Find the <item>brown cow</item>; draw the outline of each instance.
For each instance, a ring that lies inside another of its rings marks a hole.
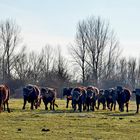
[[[5,110],[5,103],[7,106],[7,111],[10,113],[9,105],[8,102],[10,94],[10,88],[9,90],[8,86],[4,85],[0,85],[0,113],[3,109],[3,105],[4,107],[4,112]]]
[[[48,110],[48,106],[47,108],[48,103],[50,103],[50,110],[53,110],[51,109],[55,110],[54,106],[58,107],[59,106],[55,103],[56,97],[56,90],[52,88],[44,87],[42,87],[41,90],[41,97],[43,101],[45,106],[45,110]],[[53,105],[53,109],[52,107]]]

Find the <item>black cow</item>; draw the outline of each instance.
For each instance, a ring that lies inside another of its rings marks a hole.
[[[99,91],[96,87],[90,86],[88,87],[87,87],[86,91],[87,89],[87,96],[86,101],[87,107],[87,111],[89,111],[89,109],[93,111],[95,110],[96,102],[97,98],[99,94]]]
[[[126,105],[126,110],[128,113],[129,109],[128,111],[129,104],[129,101],[132,93],[131,92],[129,89],[121,87],[122,86],[117,86],[116,93],[117,91],[117,101],[119,105],[119,109],[122,113],[124,110],[124,105]]]
[[[115,111],[116,107],[117,96],[116,91],[114,88],[110,88],[107,93],[105,93],[107,104],[108,110],[109,108],[111,112],[113,107],[114,111]],[[110,107],[110,105],[111,105],[111,106]]]
[[[73,89],[71,93],[72,95],[72,106],[75,112],[76,110],[76,105],[78,105],[78,109],[81,113],[82,109],[82,104],[83,106],[83,110],[85,110],[85,106],[86,98],[85,99],[86,95],[86,91],[84,87],[77,87]]]
[[[112,112],[112,107],[115,111],[116,107],[116,103],[117,97],[116,90],[113,88],[109,88],[111,89],[104,89],[106,90],[101,89],[99,93],[98,100],[98,110],[101,102],[103,105],[103,110],[105,110],[107,105],[107,108],[111,110]]]
[[[140,99],[140,89],[136,88],[138,89],[136,89],[132,92],[135,93],[136,97],[136,104],[137,108],[136,113],[139,113],[139,109]]]
[[[8,86],[4,85],[0,85],[0,113],[3,109],[3,105],[4,107],[4,112],[5,110],[5,103],[7,106],[7,110],[10,114],[9,104],[8,103],[10,94],[10,90]]]
[[[48,103],[50,103],[50,110],[55,110],[54,106],[58,107],[59,106],[55,103],[56,97],[56,90],[52,88],[44,87],[42,87],[41,90],[41,97],[43,101],[45,106],[45,110],[48,110],[48,106],[47,108]]]
[[[63,96],[66,96],[67,101],[66,102],[66,108],[68,108],[69,102],[71,99],[72,101],[72,97],[71,92],[73,88],[63,88]]]
[[[108,90],[106,90],[100,89],[98,97],[98,105],[97,109],[99,109],[101,103],[103,106],[103,110],[107,109],[106,108],[106,95],[108,94]],[[105,93],[106,93],[106,94],[105,95]]]
[[[33,110],[35,105],[36,110],[38,106],[40,106],[41,101],[40,94],[40,89],[35,85],[29,85],[31,84],[27,85],[23,88],[23,95],[24,101],[22,110],[23,108],[24,110],[27,102],[27,101],[32,104],[31,105],[30,109]]]

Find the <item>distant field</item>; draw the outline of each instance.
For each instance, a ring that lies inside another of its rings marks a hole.
[[[80,112],[73,113],[72,108],[66,109],[64,100],[58,100],[56,101],[59,106],[55,111],[46,111],[45,112],[43,102],[41,106],[42,107],[37,110],[30,111],[28,103],[26,111],[21,110],[23,101],[18,99],[11,99],[10,102],[11,113],[3,112],[0,115],[0,140],[26,140],[56,140],[54,139],[60,140],[64,139],[76,140],[113,140],[113,139],[118,140],[140,140],[140,115],[135,113],[136,106],[134,101],[130,103],[130,113],[123,112],[125,113],[120,113],[119,111],[111,112],[107,110],[101,110],[93,112],[86,112],[78,113]]]

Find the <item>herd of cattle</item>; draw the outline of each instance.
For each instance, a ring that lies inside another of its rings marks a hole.
[[[67,88],[63,88],[63,96],[65,96],[67,100],[66,107],[67,108],[68,108],[69,102],[71,99],[71,104],[74,111],[78,110],[81,111],[79,112],[88,110],[86,111],[92,110],[93,112],[96,108],[97,110],[100,108],[100,104],[102,104],[104,111],[107,107],[111,111],[116,109],[116,105],[118,102],[119,109],[121,112],[124,111],[124,106],[126,106],[126,111],[128,112],[129,101],[132,94],[130,90],[126,88],[121,86],[117,86],[116,88],[105,89],[100,89],[100,91],[97,87],[89,86],[87,87],[83,87]],[[31,105],[30,109],[34,109],[35,106],[36,110],[40,105],[42,100],[45,106],[45,110],[48,110],[48,105],[50,102],[50,110],[55,110],[55,106],[58,107],[58,106],[55,102],[57,93],[55,89],[46,87],[39,87],[35,85],[27,84],[23,89],[23,97],[24,101],[22,110],[23,109],[25,109],[26,104],[28,101]],[[7,105],[7,111],[10,112],[8,102],[10,95],[10,90],[7,85],[2,84],[4,85],[0,85],[0,112],[4,110],[5,111],[6,110],[5,105]],[[137,109],[136,113],[140,112],[139,111],[140,97],[140,89],[136,89],[132,92],[136,94],[136,101]]]

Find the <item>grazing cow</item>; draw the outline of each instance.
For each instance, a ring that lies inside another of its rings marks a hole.
[[[68,108],[69,102],[71,99],[72,101],[72,97],[71,92],[73,88],[63,88],[63,96],[66,96],[67,101],[66,102],[66,108]]]
[[[124,103],[126,106],[126,110],[128,113],[128,107],[130,98],[132,93],[131,92],[129,89],[121,87],[122,86],[117,86],[117,90],[116,88],[117,94],[117,101],[119,105],[119,109],[122,113],[124,110]]]
[[[59,106],[55,103],[56,97],[56,90],[52,88],[44,87],[42,87],[41,90],[41,97],[43,101],[45,106],[45,110],[48,110],[48,106],[47,108],[48,103],[50,103],[50,110],[55,110],[54,106],[58,107]]]
[[[85,110],[86,96],[86,91],[84,87],[77,87],[73,89],[71,93],[72,93],[72,106],[75,112],[76,110],[76,105],[78,105],[78,109],[81,113],[82,109],[82,104],[83,106],[83,110]]]
[[[135,93],[136,97],[136,104],[137,108],[136,113],[139,113],[139,109],[140,99],[140,89],[136,88],[138,89],[136,89],[132,92]]]
[[[89,111],[89,109],[93,111],[95,110],[96,103],[97,97],[98,99],[99,92],[98,88],[92,86],[88,86],[86,90],[87,90],[87,96],[86,101],[87,107],[87,111]]]
[[[39,86],[38,88],[36,85],[29,85],[31,84],[27,85],[23,88],[23,95],[24,101],[22,110],[23,109],[25,109],[26,103],[27,101],[32,104],[31,105],[30,109],[33,110],[35,105],[36,110],[38,106],[40,106],[41,103],[40,92]]]
[[[8,86],[4,85],[0,85],[0,113],[3,109],[3,105],[4,107],[4,112],[5,110],[5,103],[7,106],[7,110],[10,114],[10,112],[8,101],[10,96],[10,88],[9,90]]]

